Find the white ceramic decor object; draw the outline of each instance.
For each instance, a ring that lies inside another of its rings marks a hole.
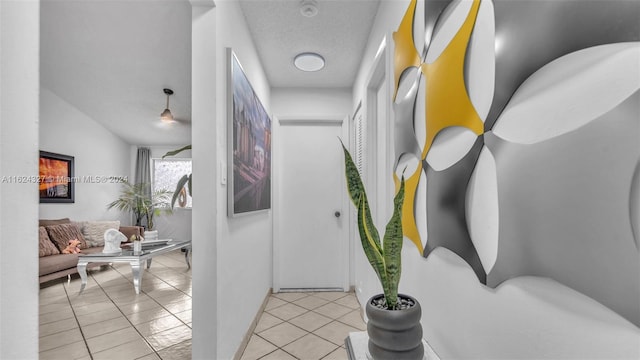
[[[496,263],[498,252],[499,230],[499,210],[497,176],[495,159],[487,147],[483,147],[480,153],[478,161],[470,179],[467,190],[466,205],[466,218],[469,234],[476,249],[486,273],[490,273]]]
[[[597,46],[578,51],[564,56],[548,64],[529,77],[517,90],[494,126],[493,131],[496,135],[508,141],[523,144],[533,144],[556,137],[582,127],[616,107],[640,88],[640,42],[626,42]]]
[[[104,234],[105,245],[104,246],[103,253],[111,254],[121,252],[120,243],[127,241],[126,236],[119,231],[115,229],[108,229]]]

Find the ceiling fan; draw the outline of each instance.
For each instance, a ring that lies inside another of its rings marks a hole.
[[[181,124],[190,125],[190,121],[182,119],[178,119],[174,117],[169,108],[169,100],[170,96],[174,94],[173,90],[168,88],[164,88],[163,91],[167,98],[166,103],[166,107],[160,115],[160,124],[163,126],[168,126],[176,124]]]

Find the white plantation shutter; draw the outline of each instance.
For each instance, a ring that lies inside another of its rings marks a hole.
[[[354,130],[355,144],[353,153],[354,161],[359,172],[362,178],[365,173],[365,166],[366,160],[365,156],[366,152],[366,123],[360,111],[356,115],[354,125]]]

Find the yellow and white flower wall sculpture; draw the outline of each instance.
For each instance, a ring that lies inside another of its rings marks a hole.
[[[637,3],[626,1],[568,1],[412,0],[394,36],[394,130],[395,182],[405,170],[406,184],[402,219],[404,234],[425,258],[437,247],[445,247],[467,261],[481,282],[493,287],[512,277],[527,275],[548,276],[596,299],[638,325],[640,321],[640,287],[638,276],[640,268],[640,27]],[[426,219],[417,219],[417,214],[426,214]]]

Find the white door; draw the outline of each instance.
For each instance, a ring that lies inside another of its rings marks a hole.
[[[339,137],[348,143],[346,120],[330,120],[319,121],[290,119],[280,119],[277,137],[277,175],[275,192],[276,200],[274,210],[274,291],[290,289],[336,289],[349,290],[349,271],[348,262],[349,256],[348,231],[349,225],[343,154]]]

